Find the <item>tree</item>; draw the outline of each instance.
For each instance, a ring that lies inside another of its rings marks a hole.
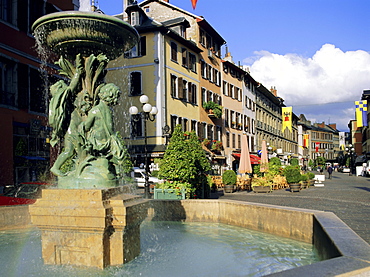
[[[165,179],[169,181],[176,181],[190,183],[194,189],[196,195],[200,195],[204,193],[204,188],[208,188],[207,184],[207,180],[205,177],[205,173],[211,169],[209,162],[195,132],[182,132],[181,125],[177,125],[173,133],[163,158],[160,163],[159,178]]]

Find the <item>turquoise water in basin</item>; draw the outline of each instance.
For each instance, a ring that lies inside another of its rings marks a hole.
[[[64,276],[163,276],[261,276],[316,262],[318,258],[312,245],[293,240],[229,225],[210,223],[151,222],[143,222],[141,230],[141,255],[126,265],[110,267],[103,270],[92,268],[77,268],[70,266],[64,266],[44,265],[41,256],[41,235],[38,229],[23,229],[4,231],[0,231],[0,260],[1,276],[51,276],[55,277]]]

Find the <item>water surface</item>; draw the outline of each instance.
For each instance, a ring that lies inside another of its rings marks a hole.
[[[55,277],[64,276],[164,276],[259,276],[317,262],[318,258],[311,244],[299,242],[294,240],[224,224],[204,223],[154,222],[143,222],[141,230],[141,255],[131,262],[121,266],[108,267],[104,270],[88,268],[75,268],[71,266],[65,266],[43,265],[41,254],[41,235],[38,229],[22,229],[0,232],[0,265],[2,276],[51,276]]]

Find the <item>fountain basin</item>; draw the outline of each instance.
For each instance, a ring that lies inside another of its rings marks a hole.
[[[335,215],[331,212],[327,212],[244,202],[239,201],[221,200],[153,200],[148,203],[148,215],[147,220],[160,221],[210,222],[239,226],[311,243],[315,246],[322,261],[308,265],[273,274],[273,276],[367,276],[370,272],[370,246]],[[14,224],[17,215],[13,214],[8,223],[0,221],[1,226]],[[0,214],[10,213],[15,211],[3,207]],[[29,217],[24,216],[24,224],[30,224]],[[23,206],[24,210],[28,210],[28,206]],[[20,215],[25,214],[19,211]]]
[[[75,57],[79,53],[85,56],[102,53],[108,56],[109,59],[114,59],[133,47],[139,41],[139,36],[135,28],[123,21],[117,18],[99,13],[76,11],[67,11],[65,12],[59,12],[46,15],[36,20],[32,26],[34,33],[39,45],[43,48],[55,53],[71,58]]]

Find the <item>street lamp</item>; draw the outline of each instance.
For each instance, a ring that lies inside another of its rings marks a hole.
[[[149,164],[147,144],[147,127],[146,123],[148,120],[153,121],[155,120],[155,117],[158,112],[158,109],[154,106],[148,103],[149,99],[147,95],[142,95],[140,98],[140,103],[142,103],[142,112],[139,112],[139,109],[135,106],[131,106],[129,109],[129,113],[134,116],[132,117],[134,121],[138,122],[139,120],[143,120],[144,122],[144,142],[145,162],[145,175],[144,196],[146,199],[150,198],[149,183]]]
[[[353,171],[353,154],[355,149],[352,146],[352,144],[349,144],[347,148],[346,146],[346,151],[347,151],[350,158],[350,169],[349,176],[351,176]]]
[[[272,153],[272,146],[271,148],[270,143],[265,144],[267,145],[268,154],[268,158],[271,159]]]

